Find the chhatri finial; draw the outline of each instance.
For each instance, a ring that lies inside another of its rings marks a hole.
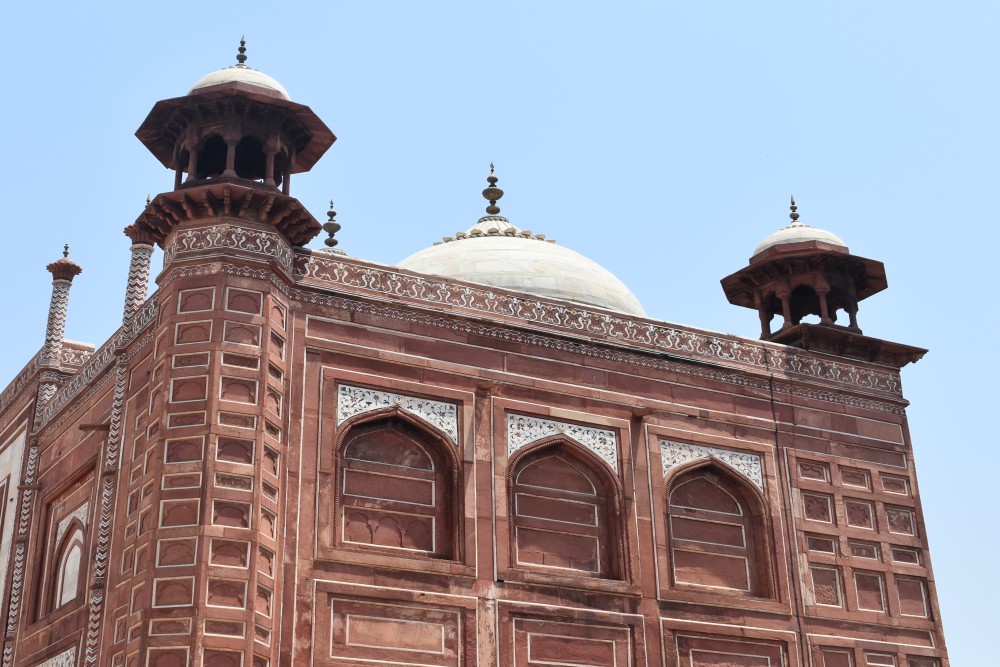
[[[236,58],[238,62],[237,66],[241,66],[245,67],[245,63],[247,59],[246,52],[246,47],[245,34],[241,36],[240,45],[238,49],[238,54]]]
[[[330,207],[327,213],[328,217],[328,221],[323,224],[323,228],[328,234],[328,238],[324,240],[325,245],[332,249],[340,242],[333,236],[341,229],[341,225],[334,220],[337,213],[334,209],[334,204],[332,200],[330,200]]]
[[[64,245],[63,255],[64,259],[69,257],[69,245],[68,243]]]
[[[791,196],[790,203],[790,212],[789,216],[792,221],[792,224],[802,224],[798,222],[800,215],[797,211],[798,206],[797,206],[795,201],[794,196]]]
[[[490,174],[486,179],[490,185],[482,191],[483,197],[489,201],[489,205],[486,209],[486,213],[490,215],[499,215],[501,209],[495,204],[504,194],[503,190],[496,186],[498,179],[494,173],[494,165],[491,161],[490,166]]]

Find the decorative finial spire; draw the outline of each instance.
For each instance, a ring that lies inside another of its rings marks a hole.
[[[68,244],[64,244],[63,257],[68,259],[69,255],[69,244],[67,243]]]
[[[794,196],[791,196],[790,203],[790,212],[789,216],[792,221],[792,224],[800,224],[798,222],[800,215],[797,211],[798,206],[797,206],[795,201]]]
[[[337,213],[334,209],[334,204],[332,200],[330,200],[330,207],[327,213],[328,217],[328,221],[323,224],[323,229],[329,234],[328,238],[324,240],[325,245],[332,249],[340,242],[333,236],[341,229],[341,225],[334,220]]]
[[[490,174],[486,179],[490,185],[482,191],[483,197],[491,203],[486,209],[486,213],[490,215],[499,215],[501,209],[495,204],[504,194],[503,190],[496,186],[498,179],[494,173],[494,165],[491,161],[490,166]]]
[[[146,201],[146,206],[148,207],[151,202],[151,195],[149,194],[147,194]]]
[[[247,59],[246,52],[246,47],[245,34],[241,36],[240,45],[238,49],[238,54],[236,58],[238,62],[237,66],[241,66],[245,67],[245,63]]]

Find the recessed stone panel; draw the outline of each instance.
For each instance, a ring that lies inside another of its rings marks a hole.
[[[188,635],[191,631],[191,618],[171,618],[169,619],[155,619],[150,621],[149,626],[149,635]]]
[[[804,515],[807,520],[829,523],[833,523],[833,512],[832,497],[825,494],[802,493]]]
[[[279,456],[278,452],[265,446],[263,456],[262,469],[267,472],[275,476],[278,476],[279,464]]]
[[[207,377],[202,376],[191,378],[176,378],[171,381],[171,387],[170,402],[175,403],[180,403],[204,400],[207,396]]]
[[[339,660],[377,664],[408,664],[432,666],[459,666],[462,648],[460,611],[388,601],[371,601],[331,597],[329,602],[332,613],[332,624],[329,629],[330,641],[317,649],[328,652],[335,665]]]
[[[160,527],[166,528],[171,527],[198,525],[199,499],[185,499],[183,500],[169,500],[161,501]]]
[[[207,587],[207,605],[214,606],[238,608],[244,609],[246,605],[246,590],[247,586],[246,581],[241,581],[221,579],[209,579]]]
[[[211,635],[241,637],[245,636],[245,622],[214,620],[209,619],[204,622],[205,633]]]
[[[248,542],[218,538],[212,538],[210,552],[210,563],[213,565],[244,568],[248,567],[250,543]]]
[[[177,428],[191,426],[198,426],[206,424],[206,411],[194,411],[192,412],[169,413],[168,418],[168,428]]]
[[[815,604],[820,605],[841,607],[843,604],[840,571],[838,567],[814,565],[810,568],[813,588],[813,599]]]
[[[157,544],[157,567],[169,567],[187,565],[194,565],[197,551],[197,538],[182,538],[180,539],[158,539]]]
[[[747,638],[748,639],[707,635],[680,635],[675,638],[677,655],[681,657],[678,667],[773,667],[789,664],[786,646],[781,642]]]
[[[222,376],[221,381],[220,398],[224,400],[250,404],[255,404],[257,401],[257,395],[258,389],[256,380],[241,378]]]
[[[255,370],[259,368],[260,361],[259,357],[229,353],[227,352],[222,354],[222,363],[226,365]]]
[[[874,518],[874,510],[872,504],[869,502],[853,499],[844,499],[844,506],[847,525],[857,528],[870,529],[874,529],[875,525]]]
[[[181,354],[172,355],[172,367],[175,369],[180,369],[203,366],[208,364],[210,357],[209,352],[197,352],[199,353]]]
[[[147,655],[147,667],[186,667],[190,664],[188,659],[189,649],[185,648],[149,648]],[[126,667],[132,667],[130,663],[126,663]],[[137,661],[135,667],[139,667]]]
[[[210,649],[205,649],[203,657],[203,667],[243,667],[243,651],[226,651]]]
[[[183,345],[209,342],[211,338],[212,326],[212,322],[210,321],[204,321],[184,323],[177,323],[175,330],[175,345],[179,346]]]
[[[915,527],[913,515],[913,511],[908,508],[887,506],[885,509],[886,513],[889,531],[893,533],[908,535],[915,535]]]
[[[252,429],[256,428],[256,417],[252,415],[241,414],[237,413],[220,411],[218,414],[218,420],[221,425]]]
[[[910,495],[909,484],[909,480],[905,477],[895,475],[883,474],[880,475],[883,491],[894,494],[908,496]]]
[[[262,313],[263,294],[261,292],[230,287],[227,289],[226,300],[226,310],[230,311],[257,315]]]
[[[884,582],[881,574],[875,572],[854,571],[854,575],[858,609],[870,611],[885,612]]]
[[[871,477],[869,472],[862,469],[840,466],[840,471],[842,483],[846,486],[861,488],[871,491]]]
[[[274,576],[274,560],[275,556],[273,552],[272,552],[262,547],[259,549],[258,566],[259,572],[273,578]]]
[[[217,443],[217,447],[216,456],[217,460],[233,463],[252,465],[254,459],[254,453],[255,445],[253,441],[230,438],[219,436]]]
[[[182,313],[211,311],[214,307],[214,298],[215,290],[211,287],[203,287],[194,289],[180,290],[178,296],[177,312]]]
[[[161,479],[161,489],[168,490],[198,488],[201,486],[201,478],[202,476],[200,472],[187,472],[183,473],[164,474]]]
[[[269,618],[271,617],[271,609],[273,593],[269,589],[262,587],[258,587],[255,602],[255,609],[256,613]]]
[[[259,346],[261,339],[261,326],[228,321],[225,321],[223,329],[223,339],[227,342],[245,345]]]
[[[245,528],[249,528],[251,519],[251,504],[224,500],[215,500],[213,506],[213,524],[218,525]]]
[[[632,630],[626,626],[611,624],[594,624],[565,619],[548,621],[530,618],[515,618],[513,622],[512,651],[508,664],[538,667],[553,665],[563,665],[575,667],[591,667],[632,664],[632,659],[629,649]]]
[[[153,581],[153,607],[174,607],[191,605],[194,601],[194,577],[175,577],[173,578],[158,578]]]

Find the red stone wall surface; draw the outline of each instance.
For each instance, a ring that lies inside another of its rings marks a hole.
[[[897,370],[891,368],[500,294],[337,257],[294,252],[275,233],[238,219],[221,218],[173,232],[152,314],[130,337],[60,390],[32,427],[39,458],[21,581],[6,584],[23,599],[13,621],[8,664],[95,664],[132,667],[317,665],[664,665],[694,667],[947,665]],[[77,597],[55,604],[60,544],[54,532],[62,539],[79,525],[87,548]],[[108,498],[108,547],[100,546],[101,507]],[[102,581],[93,574],[106,551],[107,575]]]

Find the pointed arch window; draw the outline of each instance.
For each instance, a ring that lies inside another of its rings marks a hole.
[[[773,588],[771,581],[763,501],[744,481],[715,464],[707,464],[681,473],[672,479],[667,490],[667,521],[672,581],[677,588],[708,589],[758,597],[771,597]]]
[[[511,561],[515,566],[548,570],[552,572],[606,578],[621,578],[621,548],[617,525],[617,488],[599,463],[577,451],[576,446],[563,442],[558,442],[532,450],[511,462],[509,485]]]
[[[74,524],[64,541],[57,560],[57,567],[54,579],[55,583],[55,591],[53,608],[57,608],[75,600],[82,592],[83,577],[81,576],[84,557],[84,532],[80,524]]]
[[[362,548],[372,547],[406,554],[445,559],[456,559],[455,464],[448,449],[449,444],[400,417],[390,417],[356,425],[347,432],[338,451],[338,491],[337,514],[341,545]]]

